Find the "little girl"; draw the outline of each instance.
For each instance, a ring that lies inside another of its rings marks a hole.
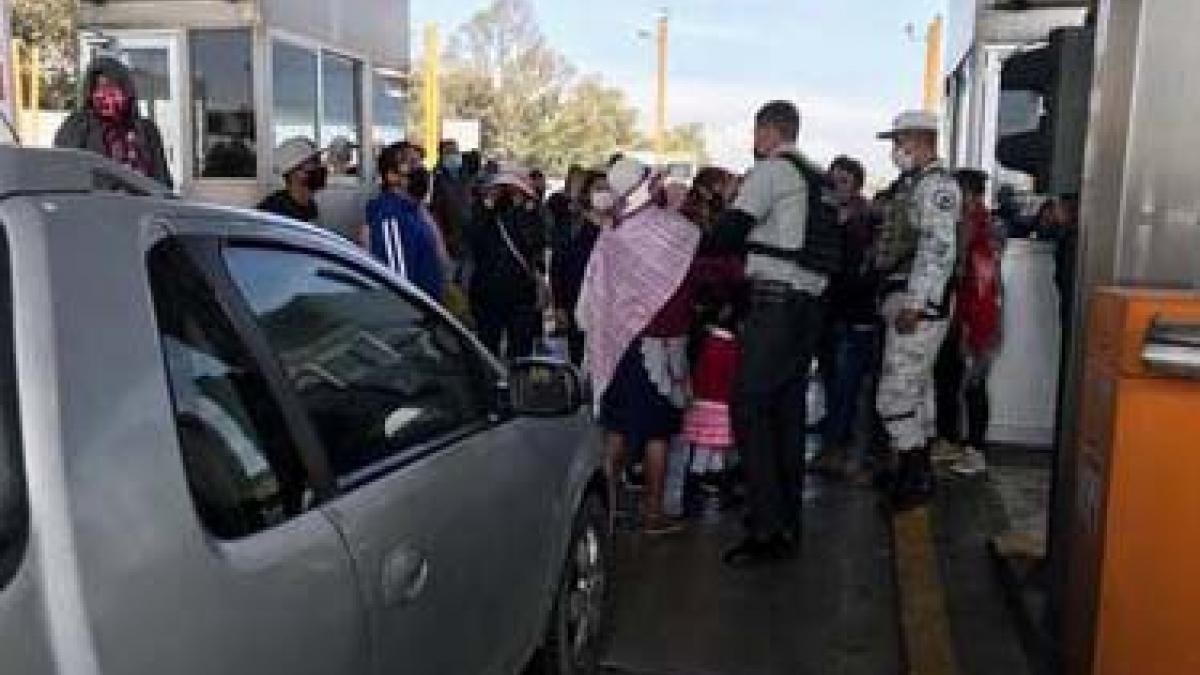
[[[693,375],[693,401],[685,416],[683,427],[683,438],[692,445],[692,456],[685,492],[685,502],[693,506],[701,492],[711,495],[721,492],[727,483],[724,479],[734,441],[730,413],[730,403],[734,378],[740,354],[738,343],[727,321],[705,329]]]

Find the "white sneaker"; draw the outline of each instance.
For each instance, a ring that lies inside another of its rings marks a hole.
[[[987,469],[986,459],[982,452],[972,447],[968,446],[964,448],[961,458],[950,467],[950,471],[959,476],[970,477],[986,473]]]
[[[959,445],[943,439],[939,439],[934,442],[931,453],[931,460],[936,464],[950,464],[960,462],[964,456],[964,449]]]

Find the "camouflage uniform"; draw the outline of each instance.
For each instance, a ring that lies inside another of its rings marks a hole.
[[[934,386],[933,369],[939,350],[948,330],[950,315],[950,287],[957,260],[958,223],[960,219],[962,198],[958,183],[940,164],[936,163],[912,175],[902,178],[896,188],[881,231],[877,267],[885,276],[881,313],[887,325],[883,370],[878,393],[877,406],[895,450],[903,453],[926,447],[934,417],[931,394]],[[897,332],[896,320],[902,309],[915,309],[922,315],[915,331],[906,335]]]

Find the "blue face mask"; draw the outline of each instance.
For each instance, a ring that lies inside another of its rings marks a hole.
[[[442,161],[444,168],[452,172],[457,172],[461,170],[463,163],[462,156],[459,154],[449,154],[444,156]]]

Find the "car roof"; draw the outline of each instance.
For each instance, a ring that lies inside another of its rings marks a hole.
[[[218,223],[234,220],[243,225],[245,234],[273,235],[289,238],[310,238],[325,245],[357,252],[353,244],[339,235],[312,225],[257,211],[222,205],[186,201],[181,199],[168,187],[97,154],[84,150],[28,148],[0,145],[0,201],[16,197],[66,195],[78,196],[93,194],[109,198],[122,195],[130,197],[129,205],[133,211],[152,212],[192,221],[192,231],[209,229],[203,223],[212,222],[211,233],[223,233]]]

